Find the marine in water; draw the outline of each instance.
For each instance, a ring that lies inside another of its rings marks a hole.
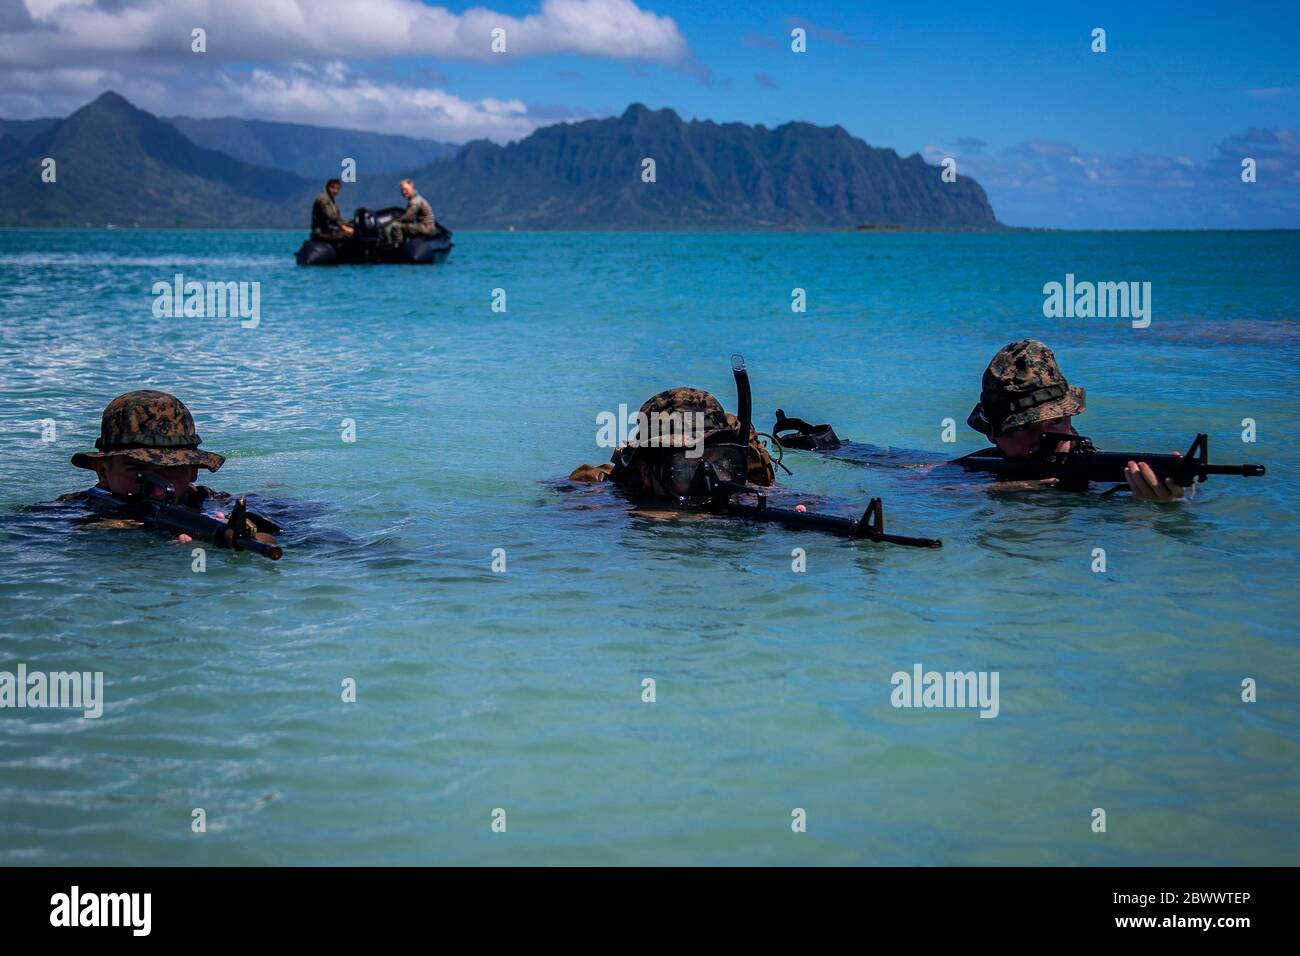
[[[683,514],[722,515],[759,523],[768,522],[795,529],[821,531],[853,539],[929,548],[942,547],[939,540],[901,536],[885,532],[883,504],[874,497],[858,519],[809,511],[803,504],[788,508],[768,504],[776,493],[775,464],[752,424],[752,404],[748,374],[742,355],[734,355],[731,360],[738,391],[738,415],[730,415],[713,395],[701,389],[682,387],[665,390],[647,400],[639,410],[636,436],[618,448],[607,465],[581,465],[568,476],[574,482],[609,482],[656,510],[637,509],[644,517],[667,518]]]
[[[886,449],[863,443],[842,441],[829,424],[812,425],[778,410],[774,434],[785,447],[808,449],[863,464],[921,466],[952,464],[1005,477],[1015,475],[1022,465],[1035,464],[1024,472],[1059,470],[1066,478],[1047,476],[1024,480],[1000,480],[993,488],[1013,490],[1052,487],[1077,491],[1088,486],[1087,472],[1107,474],[1105,478],[1091,477],[1095,481],[1122,481],[1137,500],[1166,503],[1185,500],[1187,488],[1168,473],[1192,462],[1177,455],[1134,454],[1126,458],[1100,452],[1074,429],[1073,419],[1087,410],[1085,390],[1068,383],[1051,349],[1038,340],[1024,339],[1006,345],[993,357],[983,375],[980,396],[966,423],[995,444],[990,448],[946,463],[922,452]],[[1208,466],[1209,474],[1263,475],[1263,466]],[[1198,438],[1204,454],[1204,436]]]
[[[115,527],[139,527],[145,522],[133,515],[130,505],[141,499],[180,506],[200,513],[206,500],[222,505],[234,500],[232,495],[196,484],[200,468],[215,473],[225,462],[224,456],[201,449],[192,414],[182,401],[162,391],[138,390],[121,395],[111,401],[102,414],[100,435],[95,444],[96,451],[79,452],[71,457],[72,465],[95,472],[98,480],[93,488],[60,496],[58,502],[83,501],[99,506],[104,503],[120,503],[123,516],[100,517],[98,525]],[[276,523],[244,509],[241,502],[235,504],[243,522],[237,534],[270,546],[276,546],[274,534],[280,530]],[[178,541],[193,541],[191,534],[178,534]],[[217,512],[217,516],[225,521],[225,513]]]
[[[736,417],[726,412],[716,397],[704,390],[687,387],[677,387],[665,390],[646,400],[640,408],[638,419],[645,427],[639,428],[637,436],[615,451],[610,463],[595,466],[583,463],[570,474],[569,480],[581,482],[610,481],[636,498],[675,502],[681,493],[674,468],[679,459],[702,462],[709,446],[735,440],[740,424]],[[755,486],[768,487],[775,484],[775,470],[769,454],[750,424],[745,474],[734,477]]]

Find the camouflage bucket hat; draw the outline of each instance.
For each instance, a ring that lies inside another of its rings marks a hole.
[[[1040,341],[1025,339],[1007,345],[996,354],[983,374],[981,398],[966,421],[973,429],[993,438],[1032,423],[1081,414],[1085,409],[1085,390],[1068,384],[1052,351]]]
[[[628,448],[684,447],[699,441],[701,436],[696,433],[697,413],[703,415],[704,441],[719,433],[735,429],[735,424],[729,424],[729,417],[717,399],[709,393],[700,389],[680,387],[666,390],[657,394],[643,404],[640,410],[646,417],[650,431],[649,435],[640,435],[627,443]],[[682,430],[684,421],[689,421],[690,434],[688,439]],[[663,415],[672,415],[664,422]]]
[[[100,436],[95,443],[98,452],[79,452],[71,458],[72,465],[93,470],[95,462],[112,457],[125,457],[144,464],[166,467],[192,465],[216,472],[224,462],[224,456],[198,449],[201,440],[196,432],[192,415],[180,400],[167,393],[149,390],[140,390],[124,394],[111,401],[103,413]]]

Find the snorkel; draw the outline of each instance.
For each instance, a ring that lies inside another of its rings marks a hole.
[[[736,443],[742,446],[747,446],[749,442],[752,419],[752,401],[750,384],[744,357],[738,353],[734,353],[731,358],[732,369],[737,388],[737,412],[738,426]]]

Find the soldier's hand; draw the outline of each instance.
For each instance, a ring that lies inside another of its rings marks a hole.
[[[607,480],[613,468],[612,464],[604,464],[597,466],[583,464],[577,468],[568,476],[570,481],[585,482],[599,482]]]
[[[1170,478],[1159,479],[1147,463],[1130,461],[1125,467],[1125,476],[1133,497],[1139,500],[1164,503],[1174,502],[1183,499],[1185,490]]]

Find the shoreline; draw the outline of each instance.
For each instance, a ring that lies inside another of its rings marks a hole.
[[[985,228],[907,227],[857,227],[825,228],[737,227],[664,228],[614,228],[602,227],[559,229],[537,228],[455,228],[454,233],[525,234],[732,235],[860,235],[909,235],[1096,234],[1102,235],[1159,233],[1212,234],[1238,234],[1300,233],[1300,227],[1223,228],[1219,227],[1189,228],[1073,229],[1069,228],[1004,226]],[[93,233],[97,232],[148,233],[267,233],[303,235],[307,230],[293,227],[115,226],[33,226],[0,224],[0,232],[31,233]]]

